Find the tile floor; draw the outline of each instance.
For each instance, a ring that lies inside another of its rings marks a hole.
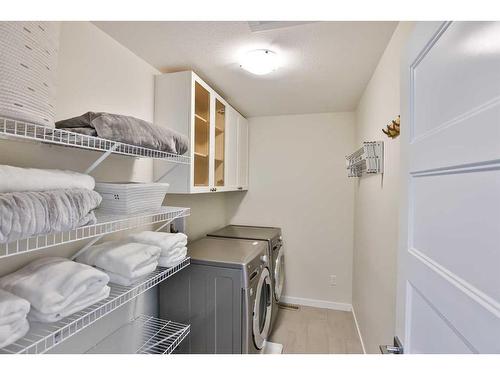
[[[362,354],[362,348],[353,318],[352,312],[348,312],[302,306],[298,310],[284,309],[280,307],[280,313],[276,321],[273,333],[270,338],[270,341],[283,344],[283,354]]]

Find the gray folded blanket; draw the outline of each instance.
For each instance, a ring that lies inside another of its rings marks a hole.
[[[94,129],[98,137],[115,141],[181,155],[188,151],[189,141],[187,137],[168,128],[154,125],[146,121],[129,116],[120,115],[100,112],[88,112],[80,116],[56,122],[56,128],[89,135],[89,129]]]
[[[95,224],[96,220],[93,210],[98,207],[102,199],[98,193],[92,190],[82,189],[62,189],[40,192],[24,192],[4,193],[0,194],[0,243],[5,243],[38,235],[71,230],[84,225]]]

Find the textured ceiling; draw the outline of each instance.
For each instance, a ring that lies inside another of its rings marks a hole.
[[[348,111],[354,110],[396,26],[397,22],[319,22],[307,23],[293,22],[287,25],[282,22],[276,23],[276,28],[265,23],[262,31],[252,32],[248,22],[116,22],[93,22],[102,30],[162,72],[169,72],[192,69],[197,73],[244,115],[249,116]],[[241,69],[238,64],[239,56],[246,51],[259,48],[267,48],[279,53],[284,65],[278,70],[266,76],[255,76]]]

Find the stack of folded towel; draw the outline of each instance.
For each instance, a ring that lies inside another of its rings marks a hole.
[[[161,232],[145,231],[140,233],[130,235],[129,237],[130,241],[146,244],[157,246],[161,248],[161,254],[157,264],[163,267],[171,267],[186,258],[187,252],[187,236],[182,233],[171,233]]]
[[[95,181],[91,176],[70,171],[21,168],[4,165],[0,165],[0,243],[7,243],[37,235],[71,230],[84,225],[93,224],[97,221],[93,211],[101,202],[101,196],[94,191]]]
[[[32,305],[28,315],[28,320],[42,322],[55,322],[86,308],[109,296],[110,289],[107,285],[109,278],[107,274],[95,268],[60,257],[49,257],[36,260],[19,270],[0,279],[0,288],[26,300]]]
[[[127,243],[119,241],[110,241],[95,245],[90,247],[77,257],[75,261],[97,267],[104,272],[108,274],[111,282],[121,285],[126,286],[133,284],[156,269],[158,265],[158,259],[162,250],[156,246],[138,243]]]
[[[11,344],[26,335],[29,329],[29,324],[27,319],[27,315],[30,309],[30,303],[24,299],[18,297],[6,291],[0,289],[0,349]]]

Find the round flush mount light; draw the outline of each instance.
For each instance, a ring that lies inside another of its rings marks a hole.
[[[279,67],[279,63],[277,54],[271,50],[265,49],[258,49],[247,52],[242,58],[240,62],[240,66],[251,73],[258,75],[264,75],[270,73],[274,71]]]

